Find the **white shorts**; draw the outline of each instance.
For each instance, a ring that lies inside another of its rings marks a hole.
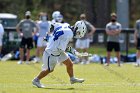
[[[45,37],[38,37],[37,46],[40,47],[46,47],[47,46],[47,42],[42,39]]]
[[[63,62],[69,58],[67,54],[65,53],[60,54],[59,56],[57,55],[55,56],[51,54],[47,53],[47,51],[44,51],[43,56],[43,61],[42,70],[49,70],[49,71],[53,70],[57,63],[59,62],[59,63]]]
[[[76,44],[76,46],[74,47],[81,49],[89,48],[90,43],[90,39],[86,39],[80,40],[82,39],[77,39]]]

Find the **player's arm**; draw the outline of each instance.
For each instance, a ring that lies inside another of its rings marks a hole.
[[[37,34],[39,31],[39,24],[38,26],[37,22],[32,21],[32,25],[34,28],[32,34],[33,35]]]
[[[35,33],[39,32],[39,24],[38,26],[35,22],[34,26],[35,24],[35,32],[34,30]]]
[[[110,28],[109,23],[108,25],[107,23],[106,28],[105,30],[107,35],[114,35],[114,33]]]
[[[96,29],[92,24],[89,25],[91,29],[91,32],[87,34],[90,36],[91,36],[95,33]]]
[[[135,44],[137,44],[137,40],[138,28],[137,30],[138,27],[136,22],[134,34],[134,38]]]
[[[112,32],[116,35],[120,34],[122,29],[121,25],[120,23],[117,27],[117,29]]]
[[[122,31],[119,29],[115,30],[114,30],[111,32],[115,35],[117,35]]]
[[[135,28],[134,37],[135,44],[137,44],[137,30]]]
[[[106,34],[109,35],[115,35],[115,34],[112,30],[106,29]]]
[[[22,24],[23,20],[21,22],[17,24],[16,29],[16,30],[20,37],[24,36],[23,35],[22,31],[21,33],[21,28],[20,28]]]
[[[18,25],[17,23],[16,30],[20,35],[21,30],[20,32],[20,25],[22,23],[19,23]]]
[[[48,24],[49,28],[46,34],[50,35],[52,32],[51,30],[52,26],[52,25],[50,21],[48,21]]]

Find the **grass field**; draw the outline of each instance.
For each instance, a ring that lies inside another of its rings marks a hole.
[[[40,82],[47,86],[43,89],[34,87],[32,86],[31,82],[35,75],[37,75],[41,69],[41,63],[35,64],[26,65],[26,64],[19,65],[14,61],[9,61],[5,62],[0,62],[0,93],[140,93],[140,69],[139,67],[135,67],[131,64],[125,64],[121,67],[119,67],[115,64],[111,64],[108,68],[102,65],[93,63],[87,65],[75,64],[74,66],[75,74],[77,77],[84,78],[85,82],[81,84],[75,84],[71,85],[69,81],[69,78],[67,74],[64,66],[57,65],[54,72]]]

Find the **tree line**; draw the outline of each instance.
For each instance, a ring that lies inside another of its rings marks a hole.
[[[64,16],[65,21],[70,23],[72,24],[77,20],[79,20],[79,15],[82,13],[86,13],[87,17],[87,20],[91,22],[91,23],[97,27],[105,27],[105,24],[109,22],[110,18],[110,13],[112,12],[116,12],[116,4],[115,6],[116,0],[0,0],[0,12],[7,12],[12,13],[18,15],[18,16],[20,19],[24,17],[24,13],[29,10],[31,11],[33,16],[32,17],[34,20],[37,19],[39,12],[43,11],[48,13],[49,19],[51,19],[51,15],[53,11],[57,10],[61,11],[61,12]],[[138,19],[140,16],[138,11],[140,11],[140,5],[139,7],[140,1],[140,0],[129,0],[130,12],[130,17],[131,23],[130,21],[130,26],[132,26],[136,19]]]

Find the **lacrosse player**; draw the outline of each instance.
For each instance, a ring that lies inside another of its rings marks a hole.
[[[40,83],[40,80],[46,76],[50,73],[53,72],[54,69],[57,63],[57,62],[61,62],[65,65],[66,65],[67,72],[70,78],[71,85],[72,84],[76,83],[80,83],[84,82],[84,79],[80,79],[75,77],[73,71],[73,64],[69,57],[68,56],[65,52],[67,46],[69,42],[73,37],[78,38],[79,38],[83,37],[87,30],[85,23],[82,21],[78,21],[77,23],[76,21],[74,28],[70,28],[69,24],[63,23],[65,24],[59,23],[59,27],[58,25],[57,28],[55,28],[53,32],[53,36],[49,39],[49,43],[45,50],[43,54],[43,60],[42,71],[33,79],[32,84],[38,87],[39,88],[45,87]]]

